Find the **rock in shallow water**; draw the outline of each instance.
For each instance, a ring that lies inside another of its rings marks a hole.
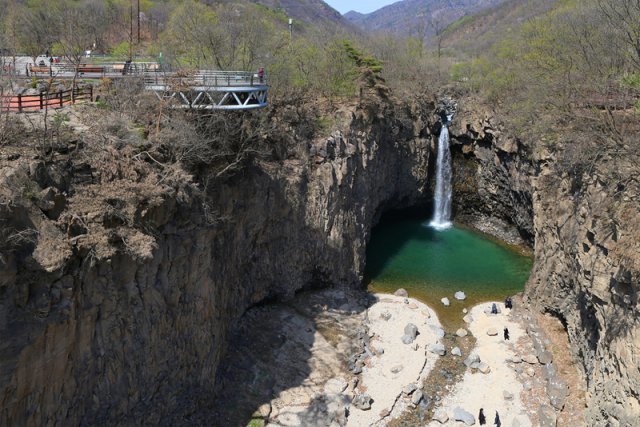
[[[462,356],[462,353],[459,347],[455,347],[451,350],[451,354],[455,356]]]
[[[445,297],[441,299],[442,304],[447,307],[450,306],[450,302],[448,298]]]
[[[457,291],[454,296],[456,300],[460,300],[461,301],[466,299],[466,294],[463,292],[461,291]]]
[[[456,331],[456,335],[459,337],[466,337],[468,335],[468,331],[466,329],[462,328],[461,328]]]
[[[408,292],[404,288],[400,288],[394,292],[394,295],[397,296],[405,298],[409,297],[408,296]]]

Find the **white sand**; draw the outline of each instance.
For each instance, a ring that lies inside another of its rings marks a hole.
[[[384,414],[392,411],[397,404],[405,405],[407,398],[400,397],[405,386],[411,383],[416,383],[420,389],[421,384],[433,367],[438,356],[426,351],[426,347],[437,342],[439,339],[434,328],[440,328],[440,323],[434,311],[419,301],[409,298],[409,304],[405,304],[405,298],[384,294],[375,294],[379,301],[368,310],[369,326],[370,333],[375,334],[371,341],[371,347],[384,349],[384,353],[370,358],[362,373],[359,388],[370,395],[374,399],[370,410],[364,411],[351,407],[347,425],[354,427],[385,425],[389,420]],[[419,333],[414,342],[420,347],[416,350],[412,350],[413,344],[404,344],[401,339],[404,334],[404,328],[409,323],[414,323],[418,328]],[[391,313],[391,319],[385,320],[380,316],[386,312]],[[400,372],[392,373],[391,368],[402,366]]]
[[[476,418],[476,425],[479,425],[478,417],[479,409],[483,407],[488,426],[492,426],[497,410],[503,426],[510,427],[515,417],[524,414],[524,407],[520,395],[523,388],[514,370],[505,360],[509,357],[515,355],[514,346],[518,339],[526,334],[519,324],[511,320],[509,314],[510,310],[505,310],[503,304],[497,303],[503,312],[497,315],[485,314],[484,309],[491,306],[489,302],[473,307],[470,313],[474,320],[471,324],[467,325],[469,330],[477,339],[476,348],[471,352],[480,356],[481,362],[486,362],[492,370],[487,374],[477,372],[472,374],[471,369],[467,369],[462,381],[455,388],[443,401],[441,406],[450,417],[450,421],[444,424],[459,426],[465,424],[451,420],[454,408],[459,407],[471,413]],[[509,329],[510,341],[504,341],[503,332],[504,327]],[[499,333],[495,336],[489,336],[486,331],[491,328],[495,328]],[[513,395],[513,400],[506,400],[503,396],[503,391]],[[526,419],[519,417],[522,427],[526,426]],[[428,426],[442,426],[439,422],[433,421]],[[466,358],[468,354],[463,354],[462,361]]]

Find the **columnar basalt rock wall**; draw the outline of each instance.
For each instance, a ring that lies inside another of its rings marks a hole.
[[[632,156],[626,158],[602,156],[597,165],[581,174],[573,175],[554,164],[555,153],[547,153],[542,160],[541,172],[534,182],[535,233],[536,237],[535,251],[536,263],[526,290],[527,301],[534,307],[558,315],[566,325],[574,351],[582,362],[587,388],[588,418],[590,425],[635,426],[640,418],[640,318],[639,314],[640,268],[640,187],[637,180],[638,165]]]
[[[372,225],[385,209],[425,203],[431,144],[428,127],[433,105],[396,107],[383,103],[353,110],[351,124],[329,136],[307,144],[306,157],[277,162],[255,161],[238,174],[210,188],[205,209],[188,184],[154,186],[150,195],[141,190],[135,165],[125,163],[110,183],[90,172],[80,181],[71,171],[92,169],[88,167],[68,167],[65,179],[56,179],[55,166],[18,162],[2,170],[3,188],[2,220],[18,216],[16,200],[24,183],[37,183],[37,189],[74,194],[65,212],[49,219],[51,206],[41,207],[24,202],[36,233],[32,244],[2,254],[0,280],[0,425],[63,425],[128,423],[143,420],[154,425],[206,402],[213,394],[218,363],[225,350],[228,327],[250,306],[270,298],[285,298],[305,287],[320,285],[360,286],[366,245]],[[95,200],[95,205],[83,207],[78,199]],[[85,244],[101,237],[109,244]]]
[[[534,149],[526,148],[503,127],[497,114],[476,101],[468,100],[462,104],[451,127],[454,168],[454,198],[456,219],[510,242],[533,245],[535,260],[533,271],[525,289],[525,300],[533,309],[558,316],[566,326],[574,353],[579,361],[587,390],[587,419],[590,425],[635,426],[640,418],[640,300],[640,187],[637,177],[640,170],[637,150],[630,149],[627,155],[609,154],[603,146],[596,161],[591,161],[582,169],[575,167],[579,160],[562,152],[561,144],[552,153],[541,142]]]
[[[482,231],[513,244],[532,245],[534,241],[531,179],[536,172],[523,145],[506,131],[494,112],[487,110],[480,105],[470,104],[460,109],[451,126],[454,178],[454,207],[456,220],[470,225]]]

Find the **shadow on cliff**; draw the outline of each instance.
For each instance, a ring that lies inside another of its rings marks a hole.
[[[372,231],[372,236],[367,251],[367,262],[364,283],[368,286],[384,269],[389,261],[395,257],[410,240],[421,240],[429,242],[435,241],[439,236],[434,229],[428,226],[430,213],[425,214],[426,208],[417,207],[391,212],[384,215],[379,223]]]

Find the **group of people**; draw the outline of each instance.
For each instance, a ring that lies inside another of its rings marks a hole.
[[[486,425],[486,417],[483,408],[481,408],[478,417],[480,425]],[[498,412],[496,411],[494,420],[493,425],[495,427],[501,427],[501,422],[500,417]],[[505,308],[512,309],[513,307],[513,303],[511,297],[507,297],[504,302]],[[506,326],[503,331],[503,335],[505,340],[509,340],[509,331]],[[498,310],[497,306],[494,302],[492,305],[491,312],[493,314],[498,314]]]
[[[482,407],[479,412],[479,416],[478,417],[480,426],[481,425],[486,425],[486,418]],[[494,420],[494,427],[501,427],[501,422],[500,417],[497,411],[496,412]]]

